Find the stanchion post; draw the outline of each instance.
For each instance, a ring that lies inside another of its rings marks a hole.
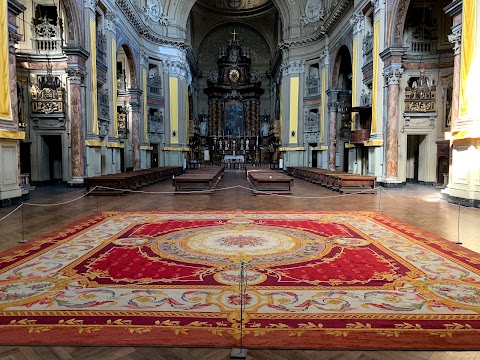
[[[236,194],[237,198],[237,208],[238,212],[240,210],[239,199],[239,187],[237,184],[236,188],[237,188]]]
[[[25,239],[24,220],[24,205],[22,202],[21,215],[21,219],[22,235],[22,239],[18,242],[22,243],[26,243],[28,241],[26,240]]]
[[[455,244],[462,244],[462,242],[460,240],[460,214],[461,210],[460,203],[458,205],[458,209],[457,226],[457,242],[456,240]]]
[[[383,188],[381,185],[379,188],[379,205],[378,203],[379,212],[382,212],[381,207],[381,201],[382,197],[381,196]]]
[[[240,348],[233,348],[230,355],[230,358],[241,359],[246,359],[248,350],[243,347],[243,313],[244,309],[243,306],[244,298],[246,295],[246,286],[247,288],[246,280],[246,276],[244,263],[242,260],[240,267],[240,282],[239,286],[240,298]]]

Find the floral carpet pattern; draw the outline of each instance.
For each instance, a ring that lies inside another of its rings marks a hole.
[[[375,212],[109,212],[99,213],[52,234],[0,254],[0,344],[47,344],[199,346],[274,348],[353,349],[480,349],[480,255],[424,231]]]

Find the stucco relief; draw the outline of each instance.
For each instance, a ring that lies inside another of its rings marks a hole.
[[[409,6],[410,0],[400,0],[398,4],[396,10],[395,7],[390,15],[394,18],[393,25],[394,23],[393,36],[393,44],[400,44],[403,32],[405,20],[407,11]]]
[[[302,29],[309,23],[315,23],[314,29],[317,29],[319,24],[317,24],[320,20],[324,20],[325,12],[323,4],[321,0],[307,0],[305,8],[305,13],[300,18],[300,22]]]
[[[168,19],[167,17],[163,15],[163,8],[161,4],[160,0],[147,0],[146,5],[143,9],[145,18],[147,21],[150,20],[154,23],[157,23],[163,26],[167,27],[169,23]]]

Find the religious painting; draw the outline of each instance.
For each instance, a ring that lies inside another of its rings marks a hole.
[[[243,103],[239,100],[230,100],[225,103],[224,112],[224,135],[234,135],[239,136],[244,133],[244,118]]]

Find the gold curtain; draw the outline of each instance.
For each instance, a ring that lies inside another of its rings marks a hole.
[[[0,118],[12,120],[10,89],[9,78],[9,42],[7,18],[8,5],[6,0],[4,0],[2,8],[0,10],[0,81]]]

